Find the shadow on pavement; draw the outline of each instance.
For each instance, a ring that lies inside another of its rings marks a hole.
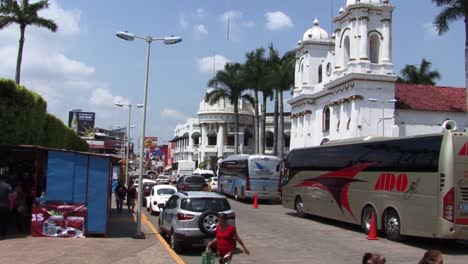
[[[129,238],[133,237],[136,232],[137,224],[133,215],[133,214],[129,213],[125,207],[120,213],[113,207],[110,212],[109,221],[109,231],[108,238],[120,238],[129,237]]]
[[[468,255],[468,240],[459,240],[437,239],[433,238],[413,237],[406,237],[403,242],[391,242],[394,243],[400,243],[404,244],[408,246],[417,247],[425,250],[434,249],[440,250],[443,254],[452,255]],[[363,232],[361,226],[335,220],[313,215],[307,215],[303,218],[310,220],[323,224],[330,225],[350,231],[352,231],[363,237],[367,236]],[[290,211],[287,215],[294,217],[299,217],[294,213]],[[379,238],[385,239],[386,238],[379,233]]]

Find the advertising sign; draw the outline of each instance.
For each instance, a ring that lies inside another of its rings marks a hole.
[[[35,237],[67,237],[80,238],[84,237],[85,229],[85,223],[87,208],[82,204],[47,204],[45,205],[34,206],[32,209],[31,224],[31,235]]]
[[[157,146],[157,137],[145,137],[144,144],[144,148],[148,148],[152,150],[156,148]]]
[[[69,111],[69,119],[68,123],[69,127],[77,133],[80,137],[87,138],[94,138],[95,113],[93,112],[79,112]]]

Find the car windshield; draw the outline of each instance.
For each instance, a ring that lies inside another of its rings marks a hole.
[[[205,179],[202,177],[187,177],[186,181],[184,182],[191,183],[205,183]]]
[[[213,210],[217,212],[219,212],[226,211],[231,209],[230,205],[226,199],[222,198],[191,198],[189,199],[183,199],[181,202],[181,209],[194,212],[203,212],[209,210]]]
[[[162,175],[157,178],[159,179],[168,179],[168,176],[167,176]]]
[[[175,193],[175,191],[176,190],[167,188],[165,189],[158,189],[157,192],[158,195],[171,195]]]
[[[150,183],[152,184],[146,184],[144,185],[145,189],[150,189],[156,184]]]

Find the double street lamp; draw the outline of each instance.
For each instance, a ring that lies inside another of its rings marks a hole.
[[[136,237],[142,237],[143,235],[141,231],[142,198],[142,188],[143,170],[144,148],[143,142],[145,137],[146,118],[147,102],[149,71],[150,48],[152,41],[163,41],[165,45],[175,44],[181,42],[182,38],[175,36],[171,36],[167,37],[157,38],[150,36],[143,37],[126,31],[121,31],[116,33],[116,36],[124,40],[132,41],[136,38],[145,40],[147,43],[146,71],[145,77],[144,92],[144,97],[142,119],[142,123],[139,154],[140,158],[139,159],[138,196],[137,219],[137,224]]]
[[[124,185],[127,185],[128,183],[128,179],[129,163],[129,159],[130,139],[130,129],[135,127],[134,125],[130,125],[131,121],[131,111],[132,107],[142,108],[145,105],[141,104],[125,104],[117,102],[117,103],[114,104],[119,107],[128,107],[129,111],[128,120],[127,132],[126,153],[126,161],[125,176],[125,180]]]
[[[387,100],[382,99],[372,98],[368,98],[368,101],[373,102],[377,102],[381,103],[382,109],[382,136],[385,136],[385,111],[384,113],[385,107],[385,103],[394,103],[398,101],[395,99],[385,99]]]

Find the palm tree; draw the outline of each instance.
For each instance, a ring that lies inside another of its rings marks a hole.
[[[56,32],[58,27],[53,20],[44,18],[38,16],[38,12],[43,9],[47,9],[49,6],[48,0],[42,0],[30,4],[28,0],[22,0],[21,5],[15,0],[1,0],[0,7],[0,30],[11,24],[15,23],[19,25],[20,29],[20,36],[17,60],[15,80],[18,85],[20,82],[20,76],[23,50],[25,38],[25,31],[27,26],[32,25],[45,28],[51,30],[52,32]]]
[[[402,77],[398,77],[398,82],[403,83],[419,84],[434,85],[436,84],[436,80],[439,80],[441,77],[440,73],[436,70],[430,70],[431,62],[427,61],[428,60],[423,59],[418,69],[416,65],[406,65],[404,69],[401,70]]]
[[[449,30],[449,23],[453,22],[457,20],[463,20],[465,27],[465,84],[468,92],[468,1],[464,0],[431,0],[439,7],[443,7],[442,11],[438,14],[434,20],[434,24],[436,27],[439,35],[441,35]],[[467,97],[467,105],[468,103],[468,95]]]
[[[255,131],[254,135],[255,149],[255,153],[259,153],[259,146],[260,142],[259,137],[260,122],[259,117],[259,99],[258,94],[263,85],[266,73],[266,69],[265,64],[266,64],[265,53],[265,49],[262,47],[253,51],[246,53],[246,60],[245,64],[246,76],[246,80],[248,87],[254,91],[254,103],[253,103],[255,114]]]
[[[212,104],[217,103],[221,98],[228,99],[233,106],[235,117],[235,132],[234,136],[235,154],[238,154],[238,133],[239,121],[238,106],[239,100],[245,99],[246,100],[253,104],[254,98],[249,94],[244,92],[247,90],[245,83],[245,70],[243,66],[238,63],[229,63],[225,65],[224,70],[218,71],[213,79],[209,80],[208,86],[215,88],[205,94],[205,102]]]

